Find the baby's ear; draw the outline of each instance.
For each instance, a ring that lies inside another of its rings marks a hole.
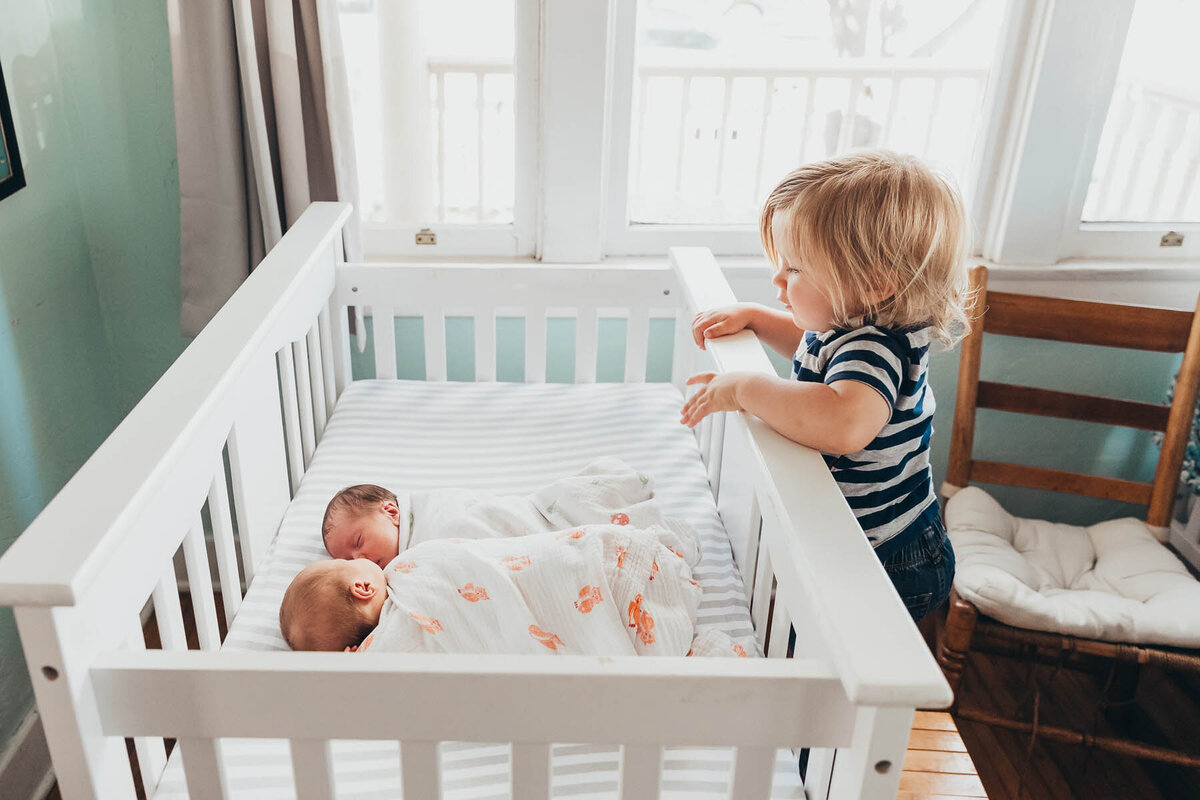
[[[365,580],[357,580],[352,583],[350,587],[350,592],[352,597],[357,600],[364,601],[371,599],[374,595],[376,590],[373,584]]]
[[[384,501],[381,506],[383,513],[387,515],[393,524],[399,526],[399,519],[400,515],[397,503],[392,501]]]

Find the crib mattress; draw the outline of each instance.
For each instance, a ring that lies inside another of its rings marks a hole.
[[[698,629],[715,628],[750,644],[754,636],[741,580],[709,487],[694,436],[677,421],[682,395],[670,384],[510,384],[370,380],[354,382],[343,394],[262,567],[248,591],[223,646],[230,650],[286,650],[277,622],[281,598],[292,577],[306,564],[326,556],[319,532],[325,505],[336,491],[349,484],[374,483],[399,491],[463,486],[496,493],[521,493],[578,470],[597,457],[615,456],[654,478],[656,494],[667,514],[689,522],[700,534],[703,555],[693,574],[705,593],[698,614]],[[264,800],[295,798],[287,741],[226,739],[222,741],[231,797]],[[441,747],[443,793],[449,799],[509,798],[509,745],[448,742]],[[399,752],[397,743],[335,741],[332,748],[339,798],[400,798]],[[557,745],[552,748],[552,796],[579,798],[616,797],[620,752],[612,747]],[[666,748],[661,797],[727,798],[732,751],[718,748]],[[779,752],[773,797],[803,798],[795,760],[789,751]],[[174,754],[154,797],[169,800],[188,797],[178,753]]]

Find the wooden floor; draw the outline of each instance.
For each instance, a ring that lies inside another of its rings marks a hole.
[[[988,796],[965,745],[949,713],[918,711],[915,716],[900,782],[898,800],[956,800],[960,798],[984,798]]]

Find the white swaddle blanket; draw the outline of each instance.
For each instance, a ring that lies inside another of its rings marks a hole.
[[[691,648],[696,612],[702,593],[685,559],[660,542],[657,531],[609,524],[484,541],[444,540],[425,542],[401,554],[387,567],[388,595],[379,626],[360,648],[395,652],[466,652],[475,653],[626,655],[686,655]]]
[[[700,539],[689,525],[664,516],[653,496],[653,481],[614,457],[594,461],[576,475],[560,479],[526,496],[495,496],[462,488],[413,493],[401,498],[401,553],[387,566],[388,596],[378,628],[365,640],[359,651],[539,654],[744,656],[745,648],[716,630],[694,638],[695,619],[702,591],[690,572],[700,559]]]
[[[699,538],[686,524],[664,516],[654,496],[652,479],[612,457],[594,460],[578,474],[557,480],[528,495],[493,495],[468,489],[444,489],[398,495],[400,507],[400,550],[433,540],[451,538],[474,539],[520,536],[532,533],[564,530],[575,526],[595,524],[627,525],[637,529],[658,528],[661,542],[682,554],[689,567],[694,567],[700,558]]]

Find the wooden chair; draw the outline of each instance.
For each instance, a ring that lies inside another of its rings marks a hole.
[[[974,329],[963,342],[947,480],[947,494],[974,482],[1047,489],[1147,505],[1146,525],[1164,529],[1170,524],[1182,459],[1191,427],[1200,377],[1200,313],[1124,305],[1056,299],[987,291],[987,269],[981,266],[972,271]],[[1062,728],[1021,721],[958,704],[957,695],[969,651],[973,648],[1022,657],[1057,650],[1060,659],[1071,653],[1116,660],[1135,676],[1139,665],[1158,665],[1170,669],[1200,672],[1200,651],[1125,642],[1097,641],[1050,631],[1012,627],[987,616],[955,590],[951,594],[947,618],[937,633],[937,658],[956,695],[955,713],[962,718],[1126,755],[1200,767],[1200,756],[1158,746]],[[983,333],[1184,354],[1171,406],[1082,395],[979,380]],[[1147,483],[975,459],[972,454],[977,408],[1090,421],[1165,432],[1153,483]]]

